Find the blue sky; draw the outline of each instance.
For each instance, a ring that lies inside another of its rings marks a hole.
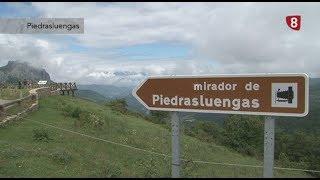
[[[186,44],[174,42],[168,42],[162,41],[151,43],[141,43],[134,45],[118,47],[119,48],[99,48],[89,47],[80,43],[77,39],[72,36],[68,35],[33,35],[45,39],[49,39],[54,42],[63,42],[64,46],[58,50],[59,53],[63,52],[78,53],[87,53],[91,54],[105,52],[111,52],[117,57],[121,57],[122,59],[143,61],[144,60],[148,61],[153,60],[185,59],[188,59],[191,55],[191,47]],[[3,17],[13,18],[22,17],[42,17],[43,15],[38,9],[33,7],[31,3],[25,2],[27,3],[0,3],[0,16]],[[105,4],[105,6],[112,6],[112,4]],[[121,7],[127,7],[133,6],[129,4],[126,6]]]
[[[37,9],[33,8],[31,8],[31,3],[27,2],[15,3],[11,3],[7,2],[5,3],[1,3],[0,8],[0,13],[1,17],[11,18],[26,17],[39,17],[41,14]]]

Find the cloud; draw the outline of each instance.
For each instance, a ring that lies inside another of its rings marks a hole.
[[[50,58],[51,54],[53,51],[49,45],[45,40],[38,39],[27,35],[28,36],[18,35],[8,35],[0,34],[0,62],[3,64],[7,62],[9,60],[16,60],[27,61],[31,63],[36,66],[38,66],[41,64],[45,66],[48,62],[45,58]]]
[[[216,16],[221,18],[208,22],[208,26],[213,28],[204,28],[200,31],[203,36],[198,39],[196,46],[200,54],[216,60],[223,68],[230,69],[227,71],[248,72],[305,72],[313,74],[317,71],[315,67],[320,64],[315,59],[320,58],[316,50],[320,48],[319,43],[320,37],[316,35],[320,27],[319,23],[316,23],[320,13],[318,10],[320,4],[284,3],[274,5],[257,3],[247,6],[244,8],[239,7],[231,8],[216,12]],[[286,16],[291,14],[301,14],[303,18],[302,30],[298,32],[293,31],[287,27],[284,20]]]
[[[134,83],[149,75],[187,74],[252,73],[275,72],[279,73],[288,72],[304,72],[314,77],[320,77],[318,68],[320,55],[318,51],[320,47],[320,26],[318,22],[320,3],[197,3],[193,2],[187,3],[154,3],[33,3],[30,7],[41,13],[43,17],[85,17],[85,34],[81,35],[51,36],[40,36],[0,35],[0,56],[2,61],[12,58],[23,58],[36,64],[43,64],[57,81],[67,80],[78,81],[82,83],[117,83],[121,84]],[[176,59],[164,61],[148,59],[143,61],[129,60],[124,57],[115,57],[110,54],[99,54],[94,50],[110,51],[114,48],[159,42],[175,42],[184,44],[191,48],[193,54],[187,59]],[[300,31],[294,31],[287,27],[284,17],[293,14],[302,14],[302,27]],[[72,45],[67,41],[57,41],[65,37],[75,39],[74,43],[87,48],[88,52],[75,53],[61,50]],[[11,52],[17,52],[14,56]]]

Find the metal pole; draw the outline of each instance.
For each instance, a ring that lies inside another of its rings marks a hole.
[[[179,178],[180,176],[180,124],[178,114],[177,112],[173,112],[171,115],[172,127],[172,178]]]
[[[275,124],[275,118],[270,116],[266,116],[265,118],[264,133],[264,158],[263,177],[266,178],[273,178],[274,159],[274,140],[275,132],[274,134]]]

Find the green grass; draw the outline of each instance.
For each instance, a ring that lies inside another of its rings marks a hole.
[[[37,123],[41,122],[61,128],[83,133],[88,135],[115,142],[170,155],[171,151],[171,135],[169,130],[140,118],[115,112],[106,107],[85,100],[69,97],[56,96],[40,99],[40,111],[33,112],[24,119],[8,125],[0,130],[0,177],[171,177],[171,159],[167,157],[157,156],[133,149],[93,139]],[[182,135],[181,149],[183,158],[191,160],[200,160],[218,162],[257,165],[262,165],[261,161],[251,157],[242,155],[224,147],[218,147],[213,144],[205,143],[191,137]],[[183,163],[182,170],[182,176],[187,177],[262,177],[262,168],[239,167],[191,163]],[[77,106],[94,114],[104,124],[100,127],[84,126],[78,127],[76,119],[64,115],[62,108],[68,106]],[[274,174],[278,177],[308,177],[305,173],[292,171],[280,171],[276,170]]]
[[[29,90],[31,89],[16,89],[4,88],[0,88],[0,99],[11,100],[20,98],[20,92],[22,92],[23,97],[29,95]]]

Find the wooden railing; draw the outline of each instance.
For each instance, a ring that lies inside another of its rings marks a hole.
[[[27,96],[19,99],[9,101],[9,102],[2,104],[0,104],[0,111],[4,109],[8,109],[6,108],[13,106],[11,105],[19,104],[24,101],[31,100],[29,99],[34,100],[36,100],[36,94],[31,94]]]
[[[53,90],[52,91],[50,87],[43,87],[39,88],[33,89],[29,91],[29,95],[25,97],[9,101],[0,105],[0,127],[3,126],[12,120],[16,119],[23,114],[25,114],[31,111],[38,109],[38,99],[44,97],[52,95],[56,95],[60,94],[58,89]],[[13,107],[19,105],[23,104],[24,103],[28,105],[28,106],[22,110],[22,111],[15,114],[8,114],[8,110]]]
[[[49,83],[45,85],[40,85],[35,83],[24,86],[12,85],[8,86],[6,85],[5,87],[0,85],[1,86],[0,88],[22,89],[25,88],[32,88],[29,92],[28,96],[13,100],[7,100],[7,102],[0,104],[0,126],[2,126],[13,119],[15,119],[21,115],[21,114],[25,114],[30,111],[32,111],[38,108],[38,99],[46,96],[55,95],[65,95],[67,92],[68,96],[71,93],[74,97],[74,93],[77,89],[76,83],[73,83],[70,82],[66,83]],[[23,111],[13,115],[7,113],[9,109],[18,105],[23,105],[21,104],[26,104],[31,106],[26,107]]]

